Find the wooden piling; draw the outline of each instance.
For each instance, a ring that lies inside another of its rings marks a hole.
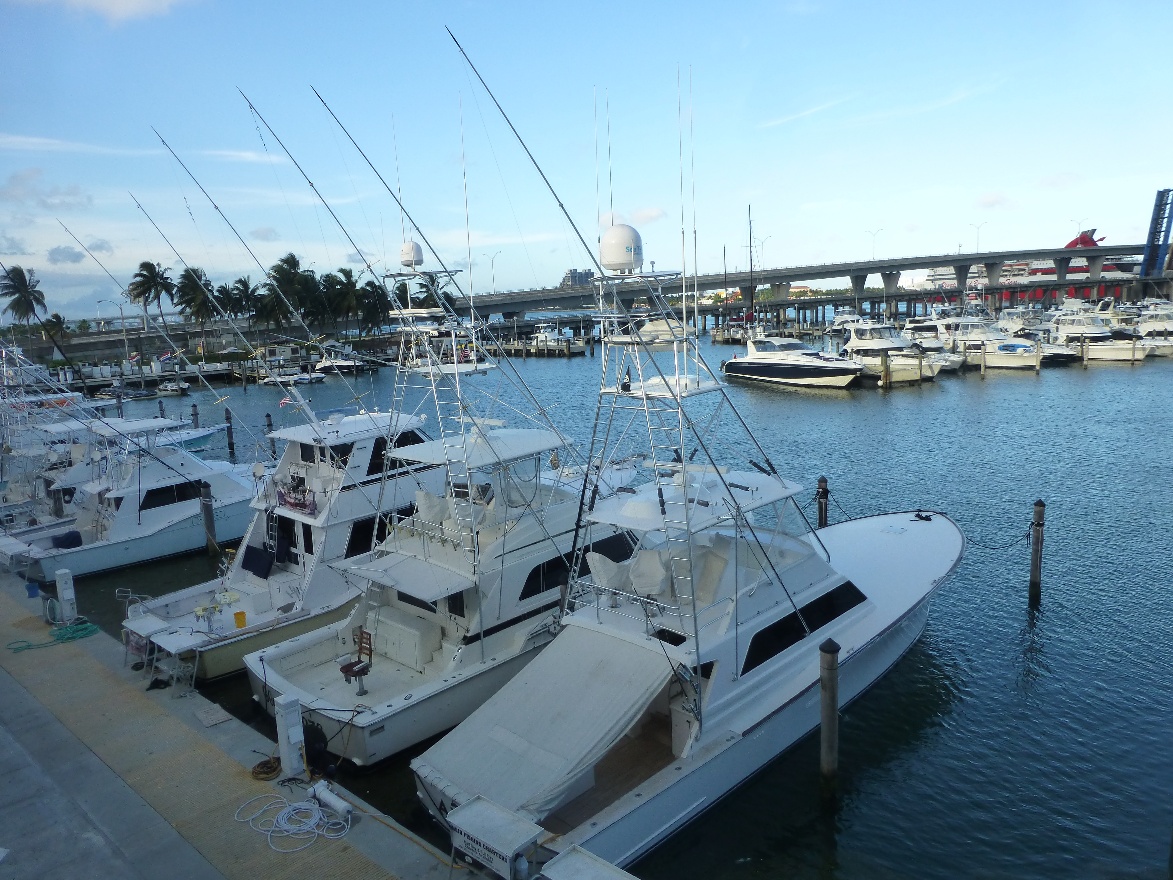
[[[159,398],[158,403],[159,414],[160,418],[165,418],[165,412],[164,405],[163,401]]]
[[[820,728],[820,771],[824,782],[833,786],[838,770],[838,657],[841,645],[829,638],[819,646],[820,656],[821,723]]]
[[[986,350],[986,343],[983,339],[981,350],[980,371],[980,375],[983,380],[986,378],[987,363]]]
[[[277,456],[276,451],[275,440],[272,435],[274,430],[273,420],[270,413],[265,413],[265,420],[267,433],[269,436],[269,444],[272,458],[276,459]]]
[[[1081,337],[1081,345],[1082,365],[1084,369],[1087,369],[1088,363],[1088,348],[1089,344],[1087,336],[1085,335]]]
[[[202,483],[200,489],[201,509],[206,536],[206,544],[209,555],[218,555],[220,550],[216,537],[216,529],[213,504],[210,486],[206,483]]]
[[[886,389],[891,388],[891,372],[890,359],[887,350],[882,350],[880,354],[881,362],[881,377],[880,382],[881,388]]]
[[[230,409],[225,408],[226,433],[229,458],[232,463],[235,463],[236,456],[235,450],[232,415]]]
[[[1041,372],[1042,356],[1042,340],[1035,340],[1035,371],[1037,375]]]
[[[120,390],[116,392],[116,411],[119,418],[124,418],[123,395],[121,390]]]
[[[1041,598],[1041,571],[1045,518],[1045,502],[1040,498],[1034,504],[1031,528],[1031,563],[1029,589],[1031,603],[1037,603]]]
[[[191,422],[193,428],[199,428],[199,415],[198,404],[193,402],[191,406]]]
[[[816,495],[817,505],[817,528],[822,529],[828,525],[829,513],[829,494],[828,481],[825,476],[819,476],[817,483]]]

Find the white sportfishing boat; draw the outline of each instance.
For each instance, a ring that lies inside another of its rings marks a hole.
[[[324,732],[328,751],[360,765],[376,762],[460,722],[528,662],[553,636],[554,614],[566,585],[583,478],[582,471],[547,470],[541,460],[566,445],[556,432],[541,429],[471,428],[463,438],[448,438],[399,449],[396,454],[408,465],[441,468],[459,453],[467,478],[436,491],[417,490],[413,514],[391,522],[386,539],[372,552],[335,566],[350,580],[363,586],[364,596],[348,619],[244,657],[255,699],[272,714],[276,695],[295,694],[301,702],[303,720]],[[592,549],[618,561],[629,557],[632,544],[615,530],[601,530]]]
[[[203,549],[208,539],[201,507],[201,491],[206,485],[211,493],[216,540],[223,542],[241,538],[251,517],[249,503],[256,489],[248,467],[201,459],[179,446],[158,446],[156,432],[179,426],[175,420],[157,418],[140,420],[108,419],[90,421],[89,430],[121,450],[80,462],[56,480],[51,490],[71,490],[100,499],[92,517],[79,518],[72,526],[55,529],[30,540],[25,549],[12,553],[11,567],[27,579],[44,583],[54,581],[56,570],[67,569],[77,578]],[[93,474],[94,466],[105,467],[105,473]]]
[[[919,510],[879,515],[812,529],[800,510],[801,487],[781,477],[766,452],[749,433],[691,339],[680,331],[672,352],[655,353],[635,344],[605,345],[593,454],[602,462],[627,452],[642,437],[642,486],[582,506],[565,616],[552,643],[497,694],[411,764],[422,803],[452,834],[453,846],[509,877],[537,877],[549,860],[578,846],[618,865],[629,864],[705,810],[819,725],[820,649],[839,652],[839,703],[853,701],[895,664],[923,631],[932,595],[959,563],[966,541],[957,526],[944,514]],[[640,283],[641,243],[613,230],[602,238],[603,266],[628,275],[605,277],[599,285],[603,320],[622,314],[619,281]],[[629,533],[637,542],[632,559],[618,564],[589,551],[597,531]],[[669,315],[659,287],[647,286],[646,296]],[[488,814],[501,821],[466,823],[465,817]],[[641,429],[616,431],[610,425],[631,423]]]
[[[797,339],[780,336],[762,336],[747,341],[747,355],[722,362],[721,368],[726,377],[765,384],[817,388],[846,388],[855,382],[863,369],[862,365],[843,357],[816,350]]]
[[[842,349],[844,356],[862,366],[861,378],[883,382],[886,372],[889,384],[906,384],[932,380],[942,370],[943,360],[915,349],[910,341],[902,336],[894,324],[860,320],[844,326],[845,339]]]
[[[1153,353],[1153,349],[1141,336],[1134,334],[1122,339],[1114,338],[1111,328],[1096,314],[1090,311],[1060,311],[1051,317],[1050,337],[1053,342],[1068,347],[1081,358],[1090,361],[1141,363]]]
[[[413,509],[390,520],[374,549],[333,566],[364,594],[349,618],[245,656],[244,661],[256,701],[272,714],[276,696],[297,695],[308,730],[317,731],[327,751],[358,764],[373,763],[457,724],[535,656],[553,636],[552,625],[568,581],[578,510],[588,472],[509,362],[482,377],[437,368],[453,362],[454,345],[473,344],[467,363],[479,363],[485,356],[475,335],[457,335],[450,320],[432,343],[422,339],[409,314],[401,313],[408,343],[401,347],[395,399],[414,399],[422,391],[436,406],[438,439],[396,449],[396,459],[408,472],[431,471],[441,475],[440,485],[421,485],[413,495]],[[634,473],[634,463],[610,462],[590,476],[597,498],[607,498]],[[631,554],[631,541],[613,529],[599,532],[593,549],[619,561]],[[502,409],[503,394],[508,395],[507,410],[527,427],[509,428],[487,414]],[[422,259],[418,250],[404,248],[403,264],[414,271]],[[426,283],[435,283],[436,274],[425,274]]]
[[[196,679],[209,679],[243,670],[244,654],[343,618],[360,593],[330,565],[368,552],[387,529],[387,517],[409,514],[418,487],[441,490],[444,476],[436,469],[411,467],[387,453],[426,442],[423,417],[380,412],[361,412],[351,415],[335,414],[327,419],[275,431],[269,437],[286,445],[272,477],[261,481],[251,506],[255,514],[240,546],[219,578],[157,597],[131,596],[123,625],[124,637],[139,655],[153,649],[194,663]]]

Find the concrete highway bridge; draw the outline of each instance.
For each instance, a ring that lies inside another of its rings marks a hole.
[[[1051,261],[1055,268],[1055,276],[1045,276],[1044,285],[1053,289],[1066,283],[1071,260],[1084,257],[1088,264],[1086,279],[1098,287],[1104,263],[1108,260],[1139,264],[1145,248],[1144,243],[1094,247],[1041,249],[951,254],[762,269],[742,272],[701,275],[695,278],[696,288],[702,292],[739,288],[746,300],[751,288],[770,287],[770,308],[798,307],[820,301],[861,301],[869,275],[879,275],[886,295],[904,300],[915,295],[899,289],[900,274],[916,270],[952,267],[959,290],[964,291],[974,266],[984,267],[988,291],[1000,286],[1002,269],[1009,262]],[[525,313],[544,310],[567,311],[593,307],[595,300],[595,288],[588,284],[482,294],[475,296],[475,306],[480,315],[500,314],[507,320],[523,317]],[[791,284],[832,278],[848,278],[853,292],[849,296],[789,298]],[[681,296],[682,282],[680,277],[663,282],[662,290],[667,297]],[[1144,279],[1144,283],[1157,285],[1159,294],[1168,295],[1168,282],[1165,278]],[[632,301],[641,296],[636,287],[631,286]],[[701,312],[707,312],[729,307],[702,307]],[[695,281],[691,276],[687,279],[690,292]],[[919,299],[924,292],[917,291],[915,298]]]

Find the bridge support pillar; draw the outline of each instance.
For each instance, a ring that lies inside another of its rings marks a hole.
[[[851,275],[850,278],[855,304],[856,311],[859,312],[860,304],[860,300],[865,290],[867,275],[863,274],[860,275]]]
[[[964,305],[967,288],[968,277],[971,267],[969,264],[953,265],[956,281],[959,293],[959,304]]]
[[[1000,276],[1004,265],[1004,261],[994,261],[983,264],[986,273],[987,283],[987,287],[992,287],[997,286],[1000,282]]]
[[[774,282],[770,285],[772,294],[774,298],[785,298],[789,296],[791,286],[791,282]]]
[[[1105,258],[1101,256],[1096,257],[1087,257],[1089,279],[1095,282],[1100,281]]]
[[[1064,257],[1062,258],[1056,258],[1054,261],[1056,272],[1056,281],[1061,283],[1066,281],[1071,259],[1070,257]]]

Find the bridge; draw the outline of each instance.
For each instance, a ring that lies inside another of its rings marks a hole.
[[[1052,261],[1055,267],[1055,283],[1065,282],[1073,258],[1087,259],[1089,280],[1098,283],[1105,260],[1127,258],[1127,262],[1139,264],[1146,249],[1144,243],[1108,246],[997,251],[897,258],[775,268],[696,276],[695,284],[698,291],[739,288],[747,295],[752,287],[769,286],[775,294],[787,299],[792,283],[833,278],[849,278],[855,299],[862,297],[868,276],[879,274],[887,296],[897,294],[901,273],[917,270],[952,267],[960,291],[964,291],[973,266],[985,268],[988,286],[998,286],[1002,269],[1007,263],[1029,261]],[[549,310],[570,310],[593,307],[596,292],[592,285],[576,285],[475,295],[475,307],[482,316],[500,313],[508,320],[532,311]],[[682,280],[678,277],[664,281],[662,289],[667,297],[681,296]],[[694,279],[691,275],[687,280],[691,291]],[[632,300],[640,296],[633,287]]]

